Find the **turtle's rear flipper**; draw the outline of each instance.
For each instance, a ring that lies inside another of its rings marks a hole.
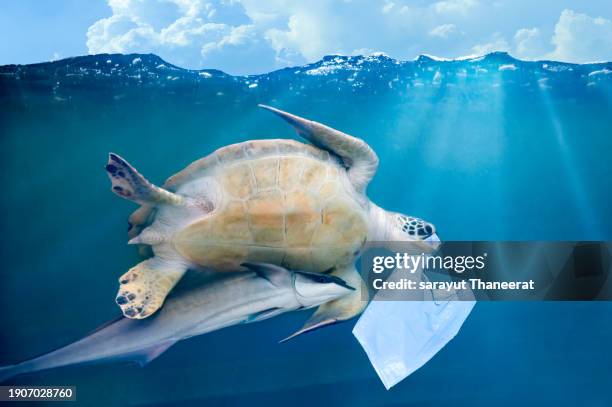
[[[178,195],[156,186],[151,183],[147,180],[133,167],[126,161],[114,153],[110,153],[108,162],[105,168],[112,183],[112,191],[116,194],[124,198],[134,201],[143,205],[151,205],[166,204],[179,205],[183,203],[184,198]]]
[[[368,294],[364,289],[365,285],[359,274],[352,264],[344,269],[335,269],[331,274],[340,278],[356,290],[338,299],[330,301],[319,306],[315,313],[309,319],[300,330],[280,341],[281,343],[287,341],[305,333],[330,325],[345,321],[357,316],[363,312],[368,302]]]
[[[180,279],[186,271],[186,266],[178,262],[173,262],[154,257],[140,263],[131,269],[119,279],[120,285],[116,300],[117,303],[126,317],[134,319],[142,319],[147,317],[157,311],[162,305],[167,295]]]
[[[379,160],[373,149],[366,143],[362,140],[339,131],[317,122],[309,120],[280,110],[272,107],[260,104],[259,106],[278,115],[295,128],[298,134],[308,140],[316,146],[332,153],[340,157],[347,168],[349,179],[357,191],[363,192],[375,174],[378,167]]]

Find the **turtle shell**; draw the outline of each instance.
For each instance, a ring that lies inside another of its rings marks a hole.
[[[169,179],[164,186],[179,193],[182,186],[203,176],[213,177],[220,187],[222,199],[211,214],[194,220],[175,234],[173,239],[174,247],[184,257],[194,263],[220,270],[237,270],[244,261],[274,263],[288,268],[322,272],[338,265],[345,265],[354,260],[367,236],[367,215],[364,204],[352,187],[338,158],[323,150],[292,140],[257,140],[227,146],[192,164]]]
[[[168,178],[161,187],[175,193],[184,184],[217,169],[220,164],[228,164],[248,158],[265,157],[282,152],[294,155],[310,156],[325,161],[335,158],[326,151],[318,149],[312,146],[289,139],[274,139],[270,140],[257,140],[233,144],[222,147],[202,158],[195,161],[182,170]],[[148,205],[142,205],[128,217],[128,237],[133,238],[139,235],[142,230],[152,223],[155,213],[155,207]]]

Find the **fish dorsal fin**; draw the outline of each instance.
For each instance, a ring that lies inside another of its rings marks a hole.
[[[137,356],[138,356],[137,360],[140,365],[143,366],[149,363],[158,357],[176,343],[173,339],[165,342],[155,345],[138,352]]]
[[[275,286],[280,288],[282,286],[291,284],[291,272],[288,270],[282,267],[267,263],[255,263],[247,262],[242,264],[242,266],[256,273],[260,277],[265,279]]]
[[[185,199],[181,196],[154,185],[142,176],[138,171],[122,158],[114,153],[110,153],[108,162],[105,168],[112,183],[112,190],[115,194],[143,205],[150,205],[155,206],[160,204],[181,205]]]

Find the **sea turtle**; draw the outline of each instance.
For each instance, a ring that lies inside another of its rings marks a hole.
[[[362,281],[353,263],[366,241],[414,241],[416,245],[428,246],[424,241],[435,233],[434,225],[417,218],[383,210],[368,199],[364,191],[377,170],[379,160],[375,153],[364,141],[321,124],[263,105],[259,105],[284,119],[295,128],[300,136],[310,141],[311,145],[287,139],[249,141],[224,147],[193,163],[168,179],[162,187],[154,186],[118,155],[111,153],[106,168],[115,194],[143,205],[130,218],[130,244],[150,245],[154,256],[138,264],[121,277],[117,302],[126,317],[139,319],[147,317],[161,307],[166,296],[189,268],[205,268],[217,271],[241,271],[243,262],[266,262],[293,269],[322,273],[329,272],[359,289]],[[299,333],[353,317],[361,312],[367,303],[358,289],[348,296],[321,305]]]

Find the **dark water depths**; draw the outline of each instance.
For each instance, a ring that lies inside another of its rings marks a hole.
[[[324,123],[365,139],[378,153],[382,163],[368,195],[382,207],[418,216],[435,224],[442,239],[612,240],[612,64],[573,65],[550,62],[523,62],[499,53],[478,60],[439,62],[425,57],[404,63],[384,57],[329,57],[316,64],[250,77],[231,77],[217,71],[189,71],[176,68],[151,55],[105,55],[70,59],[47,64],[0,67],[0,149],[2,190],[0,228],[2,233],[0,282],[0,365],[19,361],[76,339],[118,313],[114,300],[118,277],[139,260],[135,248],[126,246],[126,217],[136,206],[113,195],[103,168],[109,151],[120,153],[157,184],[192,161],[224,145],[256,138],[294,137],[292,130],[272,115],[256,108],[256,103],[266,103]],[[286,315],[258,324],[236,327],[182,342],[145,368],[123,365],[72,367],[16,378],[12,383],[76,385],[79,402],[92,405],[144,405],[167,403],[271,404],[434,405],[451,402],[456,405],[524,404],[529,405],[609,405],[610,366],[612,362],[612,303],[479,303],[458,336],[427,365],[387,393],[351,333],[352,323],[334,326],[279,346],[276,342],[300,327],[307,314]]]

